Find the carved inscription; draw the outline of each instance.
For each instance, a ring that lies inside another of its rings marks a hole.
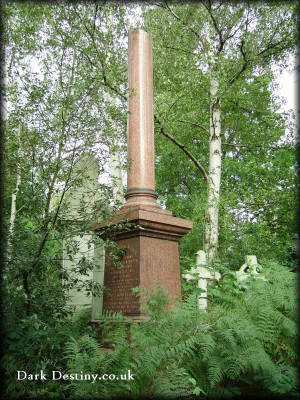
[[[103,304],[103,308],[111,311],[120,312],[124,314],[139,314],[139,303],[138,298],[132,291],[133,288],[139,285],[139,273],[137,260],[132,250],[128,249],[122,260],[122,267],[114,267],[108,259],[105,268],[105,280],[104,285],[110,290],[104,294]]]

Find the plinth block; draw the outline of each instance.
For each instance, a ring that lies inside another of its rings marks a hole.
[[[140,306],[139,297],[131,290],[138,286],[150,290],[154,289],[156,281],[169,292],[170,302],[169,306],[181,297],[180,270],[178,248],[178,240],[192,228],[192,222],[172,216],[165,210],[154,211],[146,210],[141,207],[131,208],[124,207],[122,214],[117,216],[113,221],[114,224],[126,221],[136,225],[128,231],[114,230],[112,225],[109,236],[121,247],[127,249],[121,261],[123,267],[116,267],[110,258],[106,257],[104,277],[104,285],[108,290],[104,292],[103,301],[103,310],[109,310],[115,312],[120,312],[127,316],[138,317],[143,315]]]

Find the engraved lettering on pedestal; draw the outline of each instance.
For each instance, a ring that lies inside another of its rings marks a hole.
[[[138,310],[138,299],[131,289],[139,285],[138,274],[138,270],[134,267],[137,265],[133,256],[128,248],[127,254],[123,258],[122,263],[122,267],[114,267],[110,264],[107,273],[107,284],[110,289],[110,292],[106,294],[106,307],[113,311],[129,313],[136,313]]]

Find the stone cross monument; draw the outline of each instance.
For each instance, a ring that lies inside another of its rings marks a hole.
[[[199,250],[196,254],[196,262],[197,266],[195,268],[191,268],[191,270],[182,276],[188,281],[191,280],[198,280],[198,288],[202,289],[202,293],[198,297],[198,308],[205,310],[207,309],[207,296],[208,286],[209,282],[212,282],[221,278],[220,273],[216,271],[212,272],[205,266],[207,265],[206,258],[206,254],[203,250]]]
[[[163,209],[156,201],[157,196],[155,192],[153,95],[152,44],[149,36],[144,30],[134,30],[129,33],[128,66],[129,89],[130,93],[128,105],[129,110],[127,140],[128,138],[128,157],[130,164],[127,176],[127,192],[125,196],[126,201],[113,220],[113,225],[127,220],[136,226],[129,231],[115,231],[113,237],[118,246],[127,249],[122,261],[122,267],[115,268],[107,255],[105,263],[104,286],[108,288],[103,297],[103,309],[122,313],[132,317],[140,317],[142,313],[138,297],[133,293],[132,289],[138,286],[148,289],[153,289],[157,280],[169,293],[172,302],[181,297],[180,272],[178,250],[178,240],[192,228],[192,222],[182,219],[173,217],[171,212]],[[105,234],[105,224],[100,226],[95,224],[94,229],[100,236]]]
[[[236,273],[237,280],[239,281],[243,281],[247,280],[251,276],[257,279],[260,279],[266,281],[266,278],[262,275],[260,274],[258,268],[259,270],[260,265],[258,264],[256,255],[246,255],[245,258],[245,262]]]

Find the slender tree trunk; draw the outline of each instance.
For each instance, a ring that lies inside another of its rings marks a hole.
[[[17,197],[19,190],[21,182],[21,174],[19,162],[18,158],[18,154],[17,155],[17,165],[16,169],[17,175],[16,180],[16,184],[11,196],[11,208],[8,235],[7,257],[9,261],[11,257],[12,247],[12,240],[14,232],[15,222],[16,217],[17,213],[16,203],[17,201]],[[18,143],[18,149],[17,154],[18,152],[19,154],[21,140],[20,140],[22,128],[22,124],[20,121],[19,126],[17,139]]]
[[[210,43],[210,47],[208,55],[210,82],[210,124],[209,147],[209,159],[208,188],[207,208],[205,216],[204,239],[204,250],[207,255],[207,260],[209,265],[217,254],[218,248],[219,223],[218,225],[219,214],[220,188],[221,178],[221,114],[219,92],[219,80],[216,65],[218,55],[217,52],[217,42],[215,36],[210,27],[208,27],[208,42]]]
[[[122,182],[121,163],[119,151],[116,141],[117,141],[116,132],[116,126],[115,122],[111,120],[112,128],[113,126],[114,134],[112,148],[110,152],[110,173],[112,181],[112,184],[113,198],[115,202],[122,203],[123,199],[123,187]]]
[[[113,200],[118,203],[122,203],[124,199],[123,195],[122,172],[121,165],[120,152],[118,144],[117,126],[115,121],[109,116],[108,119],[111,125],[112,129],[112,142],[110,148],[110,173],[112,184]],[[110,105],[113,106],[115,105],[115,101],[109,93],[106,93],[105,95]],[[112,25],[113,23],[112,15],[109,15],[109,21]],[[111,55],[108,51],[107,58],[109,59]]]
[[[61,122],[62,126],[58,146],[58,152],[55,161],[55,169],[52,176],[51,180],[48,186],[48,191],[45,204],[44,215],[44,223],[41,229],[41,233],[43,234],[42,239],[33,260],[30,270],[33,270],[37,263],[41,255],[50,232],[56,224],[58,217],[58,215],[66,190],[67,183],[70,177],[71,171],[73,165],[74,155],[73,151],[72,165],[66,182],[54,217],[52,221],[49,220],[50,209],[56,182],[61,167],[60,163],[61,163],[65,142],[65,135],[69,109],[69,99],[71,95],[73,86],[75,70],[75,66],[77,58],[76,49],[73,53],[71,74],[69,82],[68,81],[67,92],[65,98],[66,102],[64,108],[60,109]],[[64,92],[64,89],[62,83],[62,70],[60,70],[59,83],[60,81],[61,88]],[[49,222],[51,222],[51,228],[48,227]]]

